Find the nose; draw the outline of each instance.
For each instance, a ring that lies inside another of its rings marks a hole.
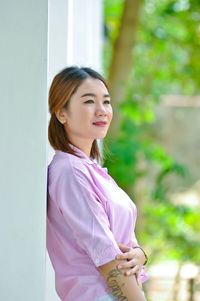
[[[106,113],[106,109],[103,104],[98,104],[96,110],[96,115],[99,116],[105,116],[107,112]]]

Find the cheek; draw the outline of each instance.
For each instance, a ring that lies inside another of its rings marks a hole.
[[[113,116],[113,112],[112,108],[111,108],[108,113],[108,115],[111,122]]]
[[[87,110],[86,110],[83,105],[83,107],[79,106],[75,106],[75,104],[71,109],[69,113],[69,122],[73,123],[74,124],[83,122],[85,116],[89,115],[88,114]]]
[[[82,128],[90,122],[93,116],[94,115],[90,112],[91,111],[87,109],[83,109],[81,110],[77,110],[75,114],[74,114],[72,119],[71,120],[71,124],[73,124],[73,127],[80,128]]]

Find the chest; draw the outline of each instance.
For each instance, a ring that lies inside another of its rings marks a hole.
[[[136,219],[137,214],[137,210],[135,205],[126,192],[121,189],[113,180],[109,175],[102,176],[102,174],[95,173],[95,180],[98,187],[98,192],[103,206],[107,214],[112,229],[117,224],[124,224],[131,225],[134,227]]]

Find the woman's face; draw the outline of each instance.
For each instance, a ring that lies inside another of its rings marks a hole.
[[[78,144],[79,140],[87,139],[89,142],[93,142],[94,139],[101,139],[105,137],[111,121],[112,119],[112,107],[110,103],[110,97],[107,89],[102,81],[98,79],[88,78],[83,81],[83,82],[72,96],[69,102],[67,109],[65,109],[66,122],[64,124],[65,129],[69,138],[71,142]]]

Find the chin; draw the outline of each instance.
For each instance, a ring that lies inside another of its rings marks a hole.
[[[105,138],[106,135],[99,135],[97,136],[98,135],[94,136],[93,135],[92,139],[96,140]]]
[[[97,130],[94,134],[94,131],[92,136],[94,136],[91,138],[96,139],[101,139],[105,138],[105,137],[107,133],[107,129],[103,129],[105,130],[99,131],[97,133]]]
[[[104,133],[103,135],[103,133],[96,136],[95,139],[101,139],[105,138],[105,137],[107,133],[108,132]]]

